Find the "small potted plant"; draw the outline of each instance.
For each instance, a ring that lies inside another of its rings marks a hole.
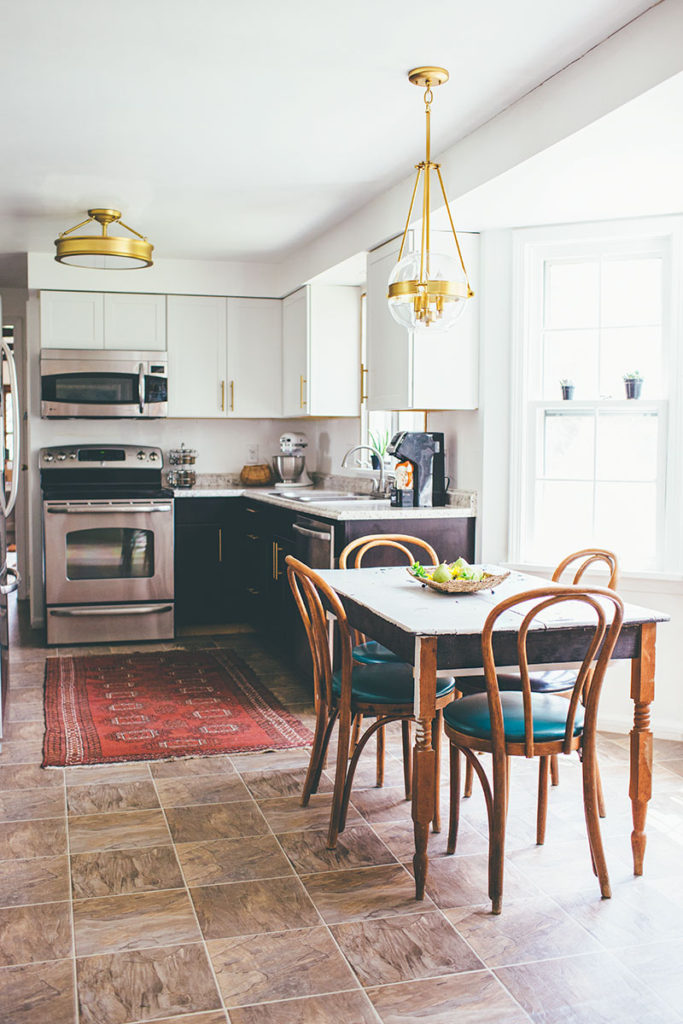
[[[637,399],[641,397],[643,379],[638,370],[631,372],[624,373],[623,379],[625,383],[626,395],[626,399]]]
[[[560,383],[562,394],[562,400],[569,400],[573,399],[575,387],[575,384],[573,380],[569,378],[561,378]]]
[[[390,435],[388,429],[383,432],[378,431],[375,433],[369,430],[369,439],[370,443],[380,454],[384,463],[387,459],[387,450],[390,440]],[[371,465],[374,470],[378,470],[380,467],[379,459],[375,454],[371,454]]]

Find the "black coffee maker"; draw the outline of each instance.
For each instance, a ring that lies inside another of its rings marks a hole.
[[[446,493],[444,469],[444,434],[436,432],[418,432],[400,431],[393,436],[387,449],[388,453],[399,460],[396,470],[396,484],[391,490],[391,505],[399,507],[421,507],[442,506],[446,504]]]

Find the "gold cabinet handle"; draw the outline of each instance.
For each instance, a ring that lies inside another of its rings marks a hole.
[[[307,380],[301,374],[300,379],[300,408],[303,409],[306,405],[306,401],[304,397],[304,387],[307,383]]]
[[[221,411],[225,411],[225,381],[221,379]]]
[[[222,528],[219,528],[218,533],[218,559],[219,563],[222,563]]]
[[[280,575],[279,570],[279,557],[280,547],[278,543],[274,540],[272,547],[273,570],[272,572],[273,580],[277,581]]]
[[[368,398],[368,395],[364,387],[366,383],[366,376],[368,373],[368,368],[361,362],[360,371],[360,402],[361,406]]]
[[[259,536],[253,533],[247,533],[245,538],[252,540],[252,541],[256,541],[260,539]]]
[[[230,380],[230,411],[234,411],[234,380]]]

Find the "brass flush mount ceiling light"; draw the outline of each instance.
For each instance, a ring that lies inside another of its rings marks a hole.
[[[396,321],[410,330],[429,329],[433,331],[448,329],[462,313],[467,300],[473,296],[445,191],[439,164],[432,162],[430,155],[430,108],[433,97],[432,88],[448,81],[449,74],[443,67],[420,67],[410,71],[408,76],[411,83],[425,89],[426,137],[426,158],[416,166],[417,174],[397,262],[389,279],[388,294],[389,310]],[[457,257],[432,252],[430,241],[430,173],[436,172],[455,243]],[[404,248],[421,178],[423,183],[422,202],[422,222],[419,247],[404,257]]]
[[[88,219],[61,233],[55,242],[56,250],[56,261],[73,266],[104,269],[133,269],[151,266],[153,246],[144,236],[120,221],[121,214],[118,210],[97,208],[88,210]],[[69,237],[74,232],[93,220],[102,226],[102,235],[80,235]],[[108,234],[108,226],[113,223],[118,223],[136,237],[112,236]]]

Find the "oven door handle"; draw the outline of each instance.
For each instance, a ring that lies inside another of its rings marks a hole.
[[[60,617],[77,617],[123,615],[141,615],[167,612],[173,610],[173,604],[166,605],[114,606],[94,606],[90,608],[49,608],[49,614]]]
[[[21,582],[21,576],[15,568],[7,566],[5,570],[6,575],[15,577],[12,581],[5,584],[0,585],[0,595],[5,596],[15,592],[18,588]]]
[[[51,514],[76,514],[80,515],[93,514],[103,514],[166,513],[172,512],[172,507],[169,503],[163,505],[133,505],[77,507],[73,507],[66,505],[47,505],[47,512]]]
[[[140,414],[144,414],[144,408],[146,399],[145,392],[145,364],[140,362],[138,371],[139,407]]]

